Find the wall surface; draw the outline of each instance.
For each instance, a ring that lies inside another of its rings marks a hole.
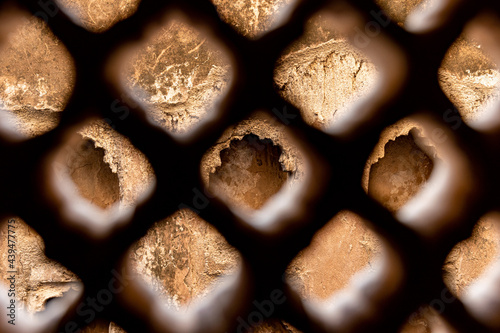
[[[130,103],[142,103],[148,108],[150,119],[168,132],[185,133],[216,107],[217,101],[231,84],[230,62],[216,43],[178,17],[161,28],[130,61],[124,69],[124,83]],[[368,93],[377,83],[378,71],[368,58],[349,44],[332,26],[327,14],[322,12],[308,20],[304,35],[287,49],[275,65],[275,86],[281,95],[299,108],[309,125],[324,128],[347,115],[349,105]],[[240,255],[215,229],[189,210],[182,210],[159,221],[129,249],[129,260],[133,268],[164,300],[166,306],[181,309],[207,294],[223,276],[234,273],[238,268]],[[199,170],[206,186],[235,206],[258,209],[276,193],[298,186],[308,171],[301,153],[282,125],[267,113],[256,111],[251,117],[227,129],[205,156]],[[72,62],[63,46],[41,22],[26,18],[0,54],[0,97],[4,113],[14,115],[11,128],[28,137],[39,135],[55,127],[73,86],[74,74]],[[145,156],[103,121],[93,121],[74,133],[75,139],[62,150],[68,173],[83,198],[104,209],[115,205],[132,206],[154,181],[154,173]],[[383,241],[369,228],[371,223],[348,211],[341,211],[314,236],[309,247],[300,252],[287,269],[287,279],[304,298],[324,300],[347,285],[352,276],[362,270],[372,271],[383,249]],[[361,185],[367,192],[392,212],[396,212],[425,185],[433,170],[434,156],[428,156],[415,141],[413,130],[418,130],[419,124],[408,118],[385,129],[367,162]],[[477,43],[464,34],[450,49],[437,76],[443,89],[467,121],[480,117],[482,107],[495,97],[500,73]],[[20,283],[19,300],[30,313],[42,311],[48,299],[62,296],[66,290],[80,288],[78,277],[44,255],[44,242],[28,224],[18,218]],[[456,246],[443,264],[443,279],[457,296],[497,258],[499,235],[495,218],[488,215],[479,221],[471,237]],[[247,37],[255,38],[279,24],[279,18],[273,14],[280,8],[286,8],[292,1],[267,0],[258,2],[213,0],[222,18]],[[81,1],[60,1],[66,7],[75,10],[75,19],[88,29],[102,31],[132,14],[137,1]],[[422,306],[408,321],[402,332],[434,332],[451,331],[435,310]],[[417,6],[418,1],[393,1],[378,1],[402,27],[409,12]],[[299,332],[288,323],[276,320],[262,324],[255,332]],[[114,323],[96,322],[87,328],[87,332],[123,332]],[[0,233],[0,271],[4,272],[6,231],[3,224]]]

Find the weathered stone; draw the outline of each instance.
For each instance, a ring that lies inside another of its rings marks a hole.
[[[74,149],[72,154],[68,156],[67,165],[69,169],[69,173],[72,179],[75,183],[81,195],[91,202],[103,208],[107,208],[119,200],[119,181],[117,175],[113,173],[104,160],[104,150],[101,148],[95,148],[93,140],[85,140],[81,139],[78,143],[74,145]]]
[[[409,14],[415,10],[422,10],[428,6],[427,3],[430,1],[416,0],[376,0],[376,2],[383,10],[393,21],[397,22],[398,25],[403,26],[405,21]]]
[[[192,28],[177,20],[164,27],[137,55],[128,72],[128,87],[137,93],[136,98],[147,106],[153,120],[168,130],[178,133],[187,132],[212,108],[230,84],[229,63],[221,50]],[[309,21],[304,36],[286,50],[276,66],[275,83],[281,94],[301,109],[307,123],[323,128],[346,112],[348,105],[364,95],[376,81],[376,69],[368,60],[352,48],[331,26],[326,17],[319,14]],[[238,263],[238,254],[216,230],[190,211],[180,211],[156,224],[131,250],[131,259],[136,271],[172,306],[178,308],[206,294],[218,277],[233,272]],[[40,21],[29,19],[3,48],[0,56],[4,67],[0,67],[0,95],[5,107],[17,115],[17,129],[29,136],[39,135],[57,125],[57,111],[62,111],[73,86],[73,63],[64,48]],[[301,156],[283,130],[269,117],[255,115],[229,129],[206,154],[200,169],[207,187],[217,175],[228,174],[238,182],[245,182],[253,195],[236,195],[238,204],[256,208],[283,186],[292,186],[303,177],[305,170]],[[379,250],[379,241],[357,216],[343,211],[317,233],[311,244],[290,265],[288,275],[306,298],[313,296],[324,298],[344,287],[351,276],[371,263]],[[362,185],[370,194],[381,193],[380,198],[390,210],[397,210],[424,184],[432,169],[428,157],[416,162],[410,157],[415,150],[420,157],[409,132],[415,125],[404,121],[385,130],[366,167]],[[450,49],[439,72],[440,85],[468,121],[478,115],[481,104],[492,100],[499,75],[496,66],[482,53],[480,45],[462,37]],[[92,165],[111,169],[104,179],[118,177],[120,202],[131,206],[153,180],[154,174],[145,157],[102,121],[80,131],[81,136],[94,142]],[[60,296],[78,279],[43,256],[43,242],[24,226],[20,264],[23,268],[22,296],[28,310],[34,312],[42,309],[47,299]],[[499,239],[492,222],[485,218],[479,223],[470,239],[460,243],[450,254],[444,266],[446,283],[458,294],[498,255],[495,243]],[[222,18],[247,37],[256,38],[273,27],[278,19],[274,14],[292,1],[258,3],[214,1]],[[132,13],[136,2],[81,1],[72,3],[60,0],[71,8],[82,24],[92,31],[103,31]],[[115,182],[111,190],[100,193],[93,190],[99,171],[85,184],[82,170],[76,181],[80,188],[87,188],[84,197],[106,206],[117,200]],[[421,332],[440,329],[442,324],[438,314],[423,308],[405,328],[403,332]],[[266,179],[275,179],[274,186],[264,193],[252,182],[257,161],[275,156],[267,164]],[[388,13],[402,25],[405,17],[416,6],[417,1],[384,1]],[[282,321],[265,322],[256,332],[296,331]],[[244,145],[252,135],[264,143],[265,153]],[[242,165],[249,165],[243,178],[232,171]],[[235,194],[234,183],[223,182],[218,185]],[[122,332],[113,323],[110,332]],[[289,181],[283,182],[283,173],[289,174]],[[88,329],[106,329],[105,325]],[[96,163],[100,157],[105,163]]]
[[[491,265],[499,260],[499,246],[500,232],[497,219],[489,214],[480,219],[474,228],[471,237],[457,244],[452,250],[447,257],[443,267],[443,277],[446,284],[453,294],[459,296],[463,295],[466,288],[482,274],[486,272]]]
[[[262,0],[258,1],[252,0],[211,0],[215,6],[222,20],[229,24],[238,32],[242,35],[251,39],[255,39],[260,37],[267,32],[278,26],[289,9],[293,4],[295,0]]]
[[[59,122],[59,112],[63,110],[73,88],[75,71],[73,62],[64,46],[52,33],[44,22],[34,17],[27,18],[24,14],[19,13],[17,19],[16,26],[0,46],[0,111],[2,115],[10,115],[9,127],[27,137],[39,135],[55,127]]]
[[[17,271],[16,278],[16,298],[18,301],[18,309],[23,309],[32,314],[43,310],[47,301],[52,298],[58,297],[62,297],[64,293],[71,289],[82,290],[78,285],[79,278],[67,269],[57,262],[46,257],[44,252],[45,245],[42,239],[35,230],[28,226],[25,222],[18,218],[13,218],[15,221],[15,229],[10,229],[15,231],[16,250],[15,267]],[[11,270],[8,266],[8,235],[6,219],[0,223],[0,261],[1,283],[7,285],[7,272]]]
[[[152,36],[142,50],[131,59],[126,70],[125,80],[128,88],[135,97],[147,107],[147,113],[152,121],[169,131],[176,133],[185,133],[200,121],[208,112],[212,112],[218,99],[222,96],[230,84],[231,76],[228,58],[205,36],[179,19],[175,19]]]
[[[444,58],[439,74],[439,79],[441,87],[447,96],[454,104],[466,123],[479,119],[483,115],[482,111],[490,104],[497,100],[500,95],[499,90],[500,73],[497,66],[482,49],[481,45],[471,38],[464,34],[451,46]]]
[[[104,32],[120,21],[124,20],[133,14],[136,10],[140,2],[139,0],[120,0],[116,1],[106,0],[57,0],[58,5],[72,18],[74,22],[90,31],[97,33]]]
[[[375,198],[391,211],[395,211],[402,207],[405,203],[417,193],[428,179],[433,169],[433,162],[415,143],[414,138],[410,132],[406,135],[398,136],[395,140],[391,140],[385,144],[384,156],[371,166],[369,179],[368,194]]]
[[[232,198],[235,203],[241,205],[249,205],[249,208],[257,209],[263,206],[266,200],[279,191],[279,190],[288,178],[288,174],[282,170],[279,161],[281,150],[278,146],[274,146],[271,140],[267,139],[261,140],[255,135],[248,135],[239,140],[235,140],[231,141],[230,146],[220,152],[221,160],[221,166],[217,168],[215,172],[210,175],[210,189],[215,193],[220,193],[228,198]]]
[[[102,149],[104,153],[103,160],[111,170],[118,177],[120,205],[129,206],[133,205],[153,186],[155,179],[154,172],[152,168],[144,154],[135,148],[127,138],[112,129],[105,121],[95,121],[84,127],[79,131],[79,135],[88,140],[92,140],[96,149]]]
[[[175,309],[185,306],[209,293],[212,288],[220,277],[234,273],[238,266],[239,260],[239,255],[212,226],[205,222],[190,210],[182,210],[154,225],[143,238],[133,245],[130,252],[130,256],[133,269],[140,274],[150,287],[158,293],[167,305]]]
[[[373,272],[374,268],[372,265],[381,252],[381,244],[378,236],[366,226],[365,222],[357,215],[349,211],[341,211],[335,217],[316,233],[309,246],[300,252],[291,263],[287,270],[287,278],[304,299],[328,299],[333,293],[346,287],[351,277],[367,267],[367,272]]]
[[[328,17],[317,14],[306,23],[305,34],[287,49],[279,60],[276,66],[274,79],[277,89],[282,96],[301,110],[302,115],[307,123],[319,128],[324,128],[350,113],[348,106],[367,94],[376,82],[377,72],[375,67],[369,60],[353,47],[335,30],[331,21]]]

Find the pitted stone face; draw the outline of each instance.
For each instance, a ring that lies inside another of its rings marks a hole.
[[[96,148],[93,140],[83,139],[73,145],[72,153],[68,156],[67,165],[70,176],[75,183],[81,196],[93,203],[102,208],[107,208],[120,199],[120,191],[119,180],[117,174],[112,172],[109,165],[104,160],[104,150],[101,148]]]
[[[466,34],[462,34],[450,48],[446,54],[439,72],[440,85],[446,95],[454,104],[466,123],[479,119],[483,114],[483,110],[488,106],[496,101],[500,96],[499,89],[500,77],[500,73],[497,66],[483,49],[481,45]],[[451,110],[455,112],[448,111],[444,120],[451,122],[455,126],[459,126],[457,111]]]
[[[228,23],[238,32],[244,36],[254,40],[279,25],[283,15],[296,0],[210,0],[215,5],[221,19]]]
[[[415,143],[413,136],[410,132],[408,135],[399,136],[393,140],[389,140],[385,145],[385,151],[384,156],[371,166],[369,177],[368,194],[384,205],[385,207],[394,212],[400,208],[419,191],[428,179],[433,169],[433,162]]]
[[[231,75],[228,58],[208,39],[202,33],[176,18],[155,34],[133,58],[125,70],[125,84],[133,96],[146,106],[147,114],[152,121],[165,129],[174,133],[184,133],[189,130],[203,118],[208,112],[212,111],[218,99],[224,94],[230,83]]]
[[[45,252],[45,243],[38,233],[32,228],[19,218],[14,218],[16,229],[16,260],[15,264],[18,269],[16,285],[16,297],[18,302],[18,307],[32,314],[44,310],[47,301],[53,298],[62,297],[64,293],[71,289],[78,290],[82,290],[78,285],[79,278],[73,273],[59,263],[46,257]],[[4,223],[8,221],[3,219],[0,223],[0,272],[9,272],[8,263],[7,229]],[[0,283],[5,286],[7,283],[7,274],[2,274]]]
[[[53,34],[44,22],[36,18],[27,18],[19,14],[17,25],[7,37],[0,50],[0,112],[12,115],[12,129],[28,137],[40,135],[54,128],[59,122],[59,112],[63,110],[71,93],[74,83],[74,64],[67,50]]]
[[[341,211],[316,233],[309,246],[301,251],[290,264],[286,272],[288,280],[304,299],[326,299],[347,286],[351,277],[358,272],[364,269],[373,271],[372,265],[381,252],[381,243],[377,235],[367,227],[362,218],[349,211]]]
[[[177,309],[186,306],[208,294],[214,288],[221,277],[235,272],[238,267],[240,260],[238,251],[228,244],[224,238],[216,229],[190,210],[182,210],[155,224],[146,235],[133,245],[129,253],[130,261],[134,271],[138,273],[151,288],[161,296],[167,306]]]
[[[281,148],[274,145],[272,141],[268,139],[261,140],[256,135],[247,135],[240,140],[233,140],[228,148],[220,151],[221,164],[214,173],[210,174],[209,183],[210,190],[231,200],[232,204],[245,206],[254,209],[259,209],[268,199],[279,191],[288,178],[288,173],[282,170],[280,162]]]
[[[304,35],[290,46],[277,62],[274,75],[275,84],[281,96],[299,108],[306,122],[311,125],[323,129],[343,117],[349,114],[349,105],[367,95],[376,82],[377,71],[372,62],[353,47],[336,31],[328,17],[318,13],[307,22]]]
[[[59,6],[73,19],[75,23],[85,28],[90,31],[98,33],[106,31],[115,24],[131,16],[136,10],[141,0],[60,0],[56,0]]]

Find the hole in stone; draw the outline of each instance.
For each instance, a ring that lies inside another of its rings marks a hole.
[[[212,192],[222,199],[239,213],[245,214],[247,218],[251,219],[257,214],[262,221],[267,219],[262,225],[270,223],[279,218],[273,210],[277,207],[276,203],[284,196],[288,196],[286,205],[290,208],[290,202],[299,202],[302,186],[307,178],[307,160],[294,139],[287,131],[285,126],[269,114],[263,111],[257,111],[248,118],[239,123],[228,128],[217,141],[205,154],[201,163],[201,174],[204,185]]]
[[[5,39],[0,47],[0,115],[1,119],[0,128],[8,135],[15,138],[32,137],[40,135],[56,127],[60,119],[60,113],[64,108],[73,89],[75,77],[75,68],[71,57],[65,47],[53,34],[46,24],[41,20],[20,11],[3,11],[0,20]]]
[[[393,213],[399,210],[427,185],[435,166],[436,153],[433,141],[427,141],[422,136],[422,124],[413,119],[406,118],[388,127],[381,133],[380,138],[373,150],[365,166],[362,179],[362,187],[369,195]]]
[[[68,156],[67,165],[71,178],[75,183],[81,195],[92,203],[97,205],[102,208],[107,208],[119,200],[120,195],[119,180],[117,174],[112,172],[109,165],[104,161],[104,149],[95,147],[95,141],[82,138],[75,144],[73,154]]]
[[[240,256],[238,251],[227,243],[223,236],[213,227],[189,209],[184,209],[163,220],[158,222],[150,229],[146,235],[133,245],[129,251],[129,262],[133,271],[137,273],[153,291],[157,292],[167,306],[177,310],[186,310],[195,302],[199,302],[223,281],[223,277],[235,273],[240,265]]]
[[[203,121],[213,116],[220,100],[228,90],[232,77],[232,73],[230,69],[230,60],[222,45],[196,27],[189,25],[185,19],[179,15],[169,19],[163,27],[149,32],[143,43],[127,55],[122,72],[122,81],[130,96],[144,106],[148,120],[173,134],[182,135],[193,129]],[[124,98],[122,102],[132,109],[138,106],[127,102],[130,98]]]
[[[250,39],[257,39],[266,33],[280,26],[286,19],[296,1],[294,0],[264,0],[259,1],[239,0],[235,1],[231,0],[210,0],[215,6],[221,19],[232,26],[238,33]]]
[[[457,244],[450,252],[445,261],[443,268],[443,278],[445,283],[451,292],[458,297],[463,296],[469,286],[483,274],[491,266],[498,261],[499,257],[500,229],[498,225],[499,220],[497,215],[489,214],[481,218],[475,226],[472,233],[471,237]]]
[[[62,10],[67,13],[74,23],[92,32],[99,33],[103,32],[109,29],[117,23],[131,16],[136,10],[141,0],[120,0],[116,1],[96,0],[54,0]],[[49,8],[51,9],[46,14],[57,14],[56,9]],[[49,2],[46,6],[51,7]]]
[[[374,88],[378,75],[378,71],[373,63],[364,55],[350,44],[345,37],[337,30],[334,20],[328,12],[320,12],[309,19],[306,24],[304,35],[286,49],[276,64],[274,75],[275,86],[281,96],[301,110],[302,115],[308,124],[324,130],[350,114],[350,106],[368,95]]]
[[[11,284],[7,279],[10,271],[16,271],[15,295],[17,311],[22,311],[28,314],[28,318],[33,318],[35,313],[45,310],[47,304],[50,300],[63,297],[69,290],[82,291],[80,279],[73,273],[59,263],[45,256],[45,244],[40,235],[20,218],[15,217],[3,220],[0,224],[0,271],[6,273],[1,276],[1,283],[8,288]],[[9,257],[9,249],[15,249],[15,258]],[[14,243],[7,241],[10,233],[10,239],[15,241],[14,247],[8,247]],[[22,312],[18,312],[18,320],[22,320]],[[14,225],[16,229],[7,227],[9,224]],[[9,232],[8,230],[15,231],[15,234]],[[14,240],[11,236],[16,236]]]
[[[56,149],[47,169],[48,175],[48,185],[53,192],[54,198],[63,207],[58,210],[70,221],[89,232],[94,232],[102,236],[120,223],[124,223],[138,204],[145,199],[153,189],[155,182],[154,171],[144,155],[132,145],[128,139],[115,131],[104,120],[94,120],[75,132],[70,132],[65,144]]]
[[[365,225],[365,221],[356,214],[349,211],[341,211],[321,229],[315,234],[309,246],[301,251],[290,264],[286,272],[286,279],[305,301],[315,299],[326,300],[336,292],[347,287],[352,277],[357,273],[363,270],[369,273],[373,273],[378,264],[382,251],[382,244],[379,237]]]
[[[443,116],[445,121],[451,123],[454,128],[459,126],[461,123],[459,116],[469,125],[485,116],[488,109],[494,105],[500,95],[499,91],[500,73],[497,65],[483,47],[480,42],[473,38],[469,32],[475,23],[471,22],[466,28],[464,32],[452,45],[447,52],[439,70],[439,83],[446,96],[451,100],[458,110],[448,110]]]
[[[255,210],[261,208],[268,199],[279,191],[288,179],[289,173],[284,171],[280,162],[282,151],[280,147],[273,144],[272,140],[268,139],[259,139],[257,135],[249,134],[240,139],[231,140],[229,147],[220,151],[221,164],[209,177],[209,189],[213,192],[226,198],[231,200],[234,205],[241,205]]]
[[[393,212],[399,209],[417,193],[429,178],[433,168],[433,160],[423,152],[415,142],[411,130],[408,134],[399,136],[386,142],[384,146],[384,156],[370,166],[369,173],[368,194],[381,203],[388,209]]]

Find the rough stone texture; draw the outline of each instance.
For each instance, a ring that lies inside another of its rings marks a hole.
[[[59,112],[63,110],[72,90],[74,83],[74,65],[66,49],[52,33],[44,22],[36,18],[28,18],[19,12],[17,25],[0,46],[0,114],[10,116],[10,126],[16,131],[28,137],[39,135],[55,127],[59,121]]]
[[[102,149],[104,152],[103,160],[109,167],[113,173],[117,175],[119,186],[119,192],[120,204],[124,206],[134,205],[150,188],[153,184],[155,179],[154,172],[145,155],[135,148],[127,138],[113,130],[105,121],[98,120],[81,129],[78,133],[84,138],[93,141],[96,149]]]
[[[316,233],[309,246],[298,254],[287,270],[287,278],[305,299],[315,298],[322,299],[327,299],[335,292],[347,286],[350,278],[358,272],[366,268],[368,272],[373,272],[372,264],[381,252],[382,245],[377,235],[369,229],[360,217],[349,211],[341,211],[320,230]]]
[[[101,148],[95,148],[93,140],[87,140],[81,139],[75,146],[74,154],[68,156],[67,165],[72,179],[75,183],[81,195],[88,200],[102,208],[106,208],[119,200],[119,181],[117,175],[110,170],[109,166],[104,161],[104,150]]]
[[[218,194],[224,196],[234,205],[244,205],[254,209],[259,208],[265,201],[279,190],[283,185],[287,188],[302,180],[306,171],[304,158],[286,132],[285,127],[274,118],[263,112],[256,112],[247,119],[228,128],[218,140],[215,145],[208,150],[202,160],[201,170],[202,178],[206,185],[216,190]],[[228,177],[232,174],[253,175],[236,181],[230,181]],[[265,178],[273,183],[273,187],[261,192],[265,187]],[[240,146],[240,151],[244,149],[248,154],[234,154],[235,146]],[[228,161],[231,165],[223,165],[223,161]],[[228,152],[233,156],[229,161]],[[271,181],[273,173],[276,177]],[[259,166],[259,159],[263,164]],[[264,161],[272,156],[271,160]],[[240,186],[245,188],[242,192]],[[258,187],[257,192],[254,186]],[[263,175],[261,171],[266,171]]]
[[[258,38],[267,32],[278,26],[281,22],[284,14],[286,14],[295,1],[293,0],[211,0],[215,6],[222,20],[229,24],[238,32],[247,38],[254,39]]]
[[[208,293],[220,277],[235,272],[239,261],[239,255],[214,228],[200,218],[190,210],[181,210],[170,217],[155,224],[142,239],[132,246],[130,253],[131,262],[135,271],[139,273],[152,289],[158,292],[168,306],[179,309],[183,306],[188,306],[190,303]]]
[[[136,10],[141,0],[56,0],[59,6],[63,9],[65,13],[72,18],[74,22],[90,31],[98,33],[106,31],[115,24],[131,16]]]
[[[403,135],[386,143],[384,151],[384,156],[371,166],[369,179],[368,194],[382,203],[391,211],[395,211],[402,207],[405,203],[417,193],[430,176],[433,168],[433,162],[415,143],[413,136],[410,132],[408,135]]]
[[[488,267],[499,259],[499,246],[500,232],[498,224],[500,222],[491,215],[486,215],[478,221],[472,233],[471,237],[461,242],[454,247],[446,259],[443,269],[443,277],[446,284],[453,294],[460,296],[464,294],[465,289],[476,279],[488,269]]]
[[[230,82],[230,69],[222,54],[196,31],[177,21],[162,29],[137,56],[128,72],[130,88],[145,91],[136,97],[150,108],[152,118],[167,130],[178,132],[187,131],[208,111]],[[347,105],[367,92],[376,78],[376,69],[364,57],[352,49],[330,26],[326,18],[319,15],[309,21],[305,36],[289,47],[277,64],[275,79],[278,90],[301,109],[307,121],[314,126],[323,127],[340,115]],[[131,250],[132,263],[148,282],[165,297],[165,302],[175,307],[180,307],[205,294],[213,281],[236,268],[238,255],[215,230],[189,211],[181,211],[155,225]],[[23,41],[9,44],[0,51],[1,64],[17,64],[0,68],[0,97],[16,113],[21,131],[31,137],[54,127],[73,84],[72,64],[64,49],[39,21],[29,20],[21,30]],[[289,266],[289,277],[307,297],[325,297],[344,286],[353,273],[372,263],[378,252],[379,241],[357,216],[343,211],[317,233],[311,244]],[[227,150],[228,156],[238,156],[243,164],[255,165],[258,156],[266,155],[276,147],[282,150],[278,160],[281,170],[289,174],[287,182],[276,181],[276,185],[292,186],[303,177],[304,170],[300,155],[284,132],[268,116],[254,115],[241,123],[231,127],[207,153],[200,169],[206,184],[210,184],[210,175],[240,165],[221,158],[221,152]],[[390,209],[395,210],[416,192],[429,172],[429,163],[421,161],[424,173],[415,173],[420,165],[407,156],[401,156],[415,151],[409,132],[415,125],[405,120],[385,130],[367,164],[362,186],[372,195],[383,179],[394,179],[386,189],[384,201],[388,200]],[[467,119],[472,119],[480,104],[487,100],[498,80],[498,71],[473,41],[460,38],[447,55],[439,74],[441,86]],[[93,124],[79,132],[82,137],[94,141],[93,156],[99,153],[105,164],[94,164],[108,167],[118,178],[120,203],[133,204],[154,176],[144,156],[133,148],[129,141],[101,122]],[[43,243],[27,226],[20,234],[24,242],[20,264],[24,269],[22,286],[26,308],[33,312],[41,310],[46,299],[59,296],[71,287],[77,278],[43,256]],[[498,235],[490,220],[483,218],[470,239],[460,243],[450,254],[444,266],[446,284],[458,294],[496,258]],[[249,12],[235,7],[244,2],[216,2],[222,16],[252,39],[269,28],[265,12],[258,3],[251,3]],[[403,332],[425,332],[442,330],[442,321],[436,312],[423,307],[405,327]],[[95,22],[95,29],[105,29],[106,24],[96,19],[96,8],[106,6],[126,6],[124,2],[90,2],[73,2],[79,6],[84,3]],[[401,22],[417,1],[381,1],[399,12],[388,13]],[[247,135],[254,135],[260,140],[271,140],[272,145],[266,145],[266,154],[240,145]],[[298,332],[285,323],[274,321],[262,325],[257,332]],[[246,203],[251,207],[259,207],[270,192],[257,201]],[[107,322],[87,330],[106,331]],[[115,197],[104,200],[106,205],[116,201],[116,187],[112,187]],[[110,324],[109,332],[124,332],[115,325]],[[386,173],[375,172],[384,164],[389,165]],[[277,162],[267,165],[277,174]],[[396,178],[392,171],[402,172],[405,177]],[[396,200],[397,188],[405,194]],[[248,197],[241,196],[240,204],[248,201]],[[80,188],[94,186],[80,182]],[[125,14],[117,10],[112,17]],[[268,9],[280,6],[272,2]],[[92,189],[85,196],[91,200]],[[94,173],[93,182],[100,173]]]
[[[80,290],[78,284],[78,277],[57,262],[47,258],[44,253],[45,247],[43,240],[35,231],[19,218],[14,218],[16,229],[16,257],[15,266],[18,272],[16,275],[16,297],[18,301],[18,308],[26,310],[30,314],[43,310],[47,300],[56,297],[60,297],[72,288],[76,290]],[[6,280],[8,276],[6,272],[10,270],[8,266],[7,227],[7,219],[0,223],[0,263],[1,283],[7,285],[8,281]]]
[[[403,333],[456,333],[458,332],[454,329],[439,315],[437,311],[430,307],[426,306],[419,309],[419,311],[411,315],[407,323],[401,328],[400,332]]]
[[[407,17],[412,11],[416,10],[420,10],[426,7],[426,4],[430,1],[416,0],[376,0],[375,2],[379,5],[390,18],[401,26],[403,26],[405,21]],[[423,6],[420,9],[419,5]]]
[[[231,141],[230,146],[220,152],[221,160],[221,165],[210,176],[210,190],[216,193],[224,193],[225,196],[232,198],[238,205],[249,205],[249,208],[256,209],[262,207],[266,200],[273,195],[278,192],[287,179],[289,174],[281,170],[279,160],[282,151],[278,146],[274,146],[270,139],[260,140],[256,135],[248,135],[239,140],[235,140]]]
[[[214,108],[215,104],[228,87],[231,77],[228,58],[215,45],[198,31],[184,23],[179,19],[174,19],[149,39],[142,50],[131,59],[125,70],[125,81],[128,88],[135,97],[147,107],[147,113],[151,120],[162,127],[174,133],[183,133],[192,128],[203,117]]]
[[[329,18],[318,13],[307,22],[304,35],[290,46],[278,61],[275,71],[275,85],[281,95],[290,102],[300,109],[305,121],[309,124],[319,128],[324,128],[349,113],[348,106],[358,99],[366,95],[376,82],[377,72],[376,68],[366,57],[361,54],[336,32]]]
[[[500,74],[497,66],[482,49],[480,44],[464,34],[452,45],[445,56],[439,74],[439,78],[441,87],[445,93],[455,105],[466,122],[468,122],[478,119],[482,114],[482,110],[499,98],[499,88]]]

